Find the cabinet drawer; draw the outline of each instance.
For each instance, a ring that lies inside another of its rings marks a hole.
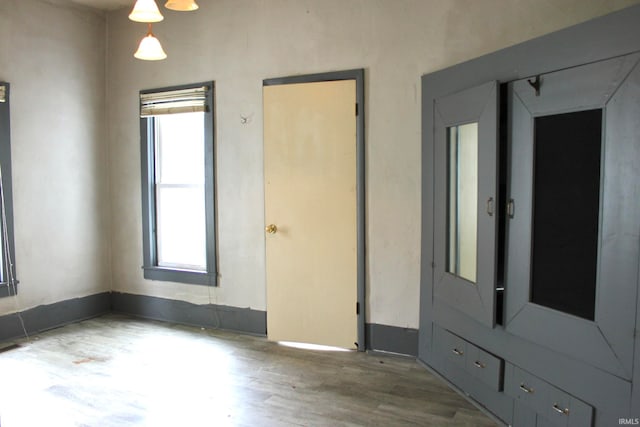
[[[466,364],[465,362],[467,350],[467,342],[461,338],[439,327],[434,327],[434,345],[444,357],[446,361],[460,368],[464,369]]]
[[[591,406],[559,389],[552,387],[549,393],[547,414],[546,416],[554,425],[571,427],[592,426],[593,409]]]
[[[554,426],[565,427],[592,426],[593,408],[587,404],[537,377],[513,365],[506,365],[504,392],[508,395],[527,405],[549,424]]]
[[[434,327],[434,347],[438,353],[443,357],[446,363],[455,367],[463,370],[468,374],[488,386],[495,391],[502,391],[503,386],[504,361],[454,334],[448,331],[438,327]]]
[[[547,399],[544,393],[548,390],[545,382],[513,365],[508,364],[505,375],[505,379],[504,392],[508,395],[527,405],[538,413],[545,413],[546,409],[545,403]]]
[[[495,391],[502,391],[504,362],[505,361],[467,342],[466,353],[466,370],[476,378],[484,383]]]

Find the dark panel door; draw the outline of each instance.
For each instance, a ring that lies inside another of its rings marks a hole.
[[[509,217],[507,224],[507,257],[505,273],[505,325],[509,332],[591,364],[628,380],[632,374],[635,313],[638,279],[637,263],[639,254],[640,218],[640,181],[637,165],[640,154],[640,55],[635,54],[538,76],[538,90],[534,78],[511,82],[508,89],[509,115]]]

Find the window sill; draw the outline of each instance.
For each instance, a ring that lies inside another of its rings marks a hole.
[[[166,281],[197,285],[212,286],[216,286],[217,275],[214,273],[189,270],[184,270],[172,268],[152,266],[150,267],[143,267],[145,279],[159,281]]]

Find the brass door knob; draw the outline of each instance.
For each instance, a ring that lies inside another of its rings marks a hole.
[[[265,227],[265,232],[269,233],[270,234],[275,234],[277,231],[277,227],[275,224],[271,224]]]

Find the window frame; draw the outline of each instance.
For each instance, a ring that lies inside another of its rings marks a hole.
[[[9,250],[11,257],[11,267],[14,280],[13,284],[8,283],[0,274],[0,298],[4,297],[13,296],[18,293],[18,282],[16,274],[15,249],[14,228],[12,186],[11,153],[10,126],[10,85],[6,82],[0,82],[0,85],[5,86],[5,102],[0,102],[0,166],[2,169],[2,186],[4,193],[4,197],[7,228],[7,235]],[[0,233],[0,254],[2,257],[2,264],[7,258],[4,242],[4,233]],[[4,266],[1,264],[3,270],[4,272]]]
[[[174,267],[158,266],[156,219],[155,166],[156,162],[155,141],[155,117],[140,117],[141,153],[142,211],[143,237],[143,266],[144,278],[149,280],[166,281],[188,284],[211,286],[217,286],[217,267],[215,209],[215,162],[214,143],[215,139],[214,124],[214,92],[215,88],[213,80],[198,83],[144,90],[140,91],[140,95],[144,94],[195,88],[205,86],[209,88],[206,93],[206,103],[207,107],[204,113],[205,165],[205,210],[206,232],[206,271],[187,270]]]

